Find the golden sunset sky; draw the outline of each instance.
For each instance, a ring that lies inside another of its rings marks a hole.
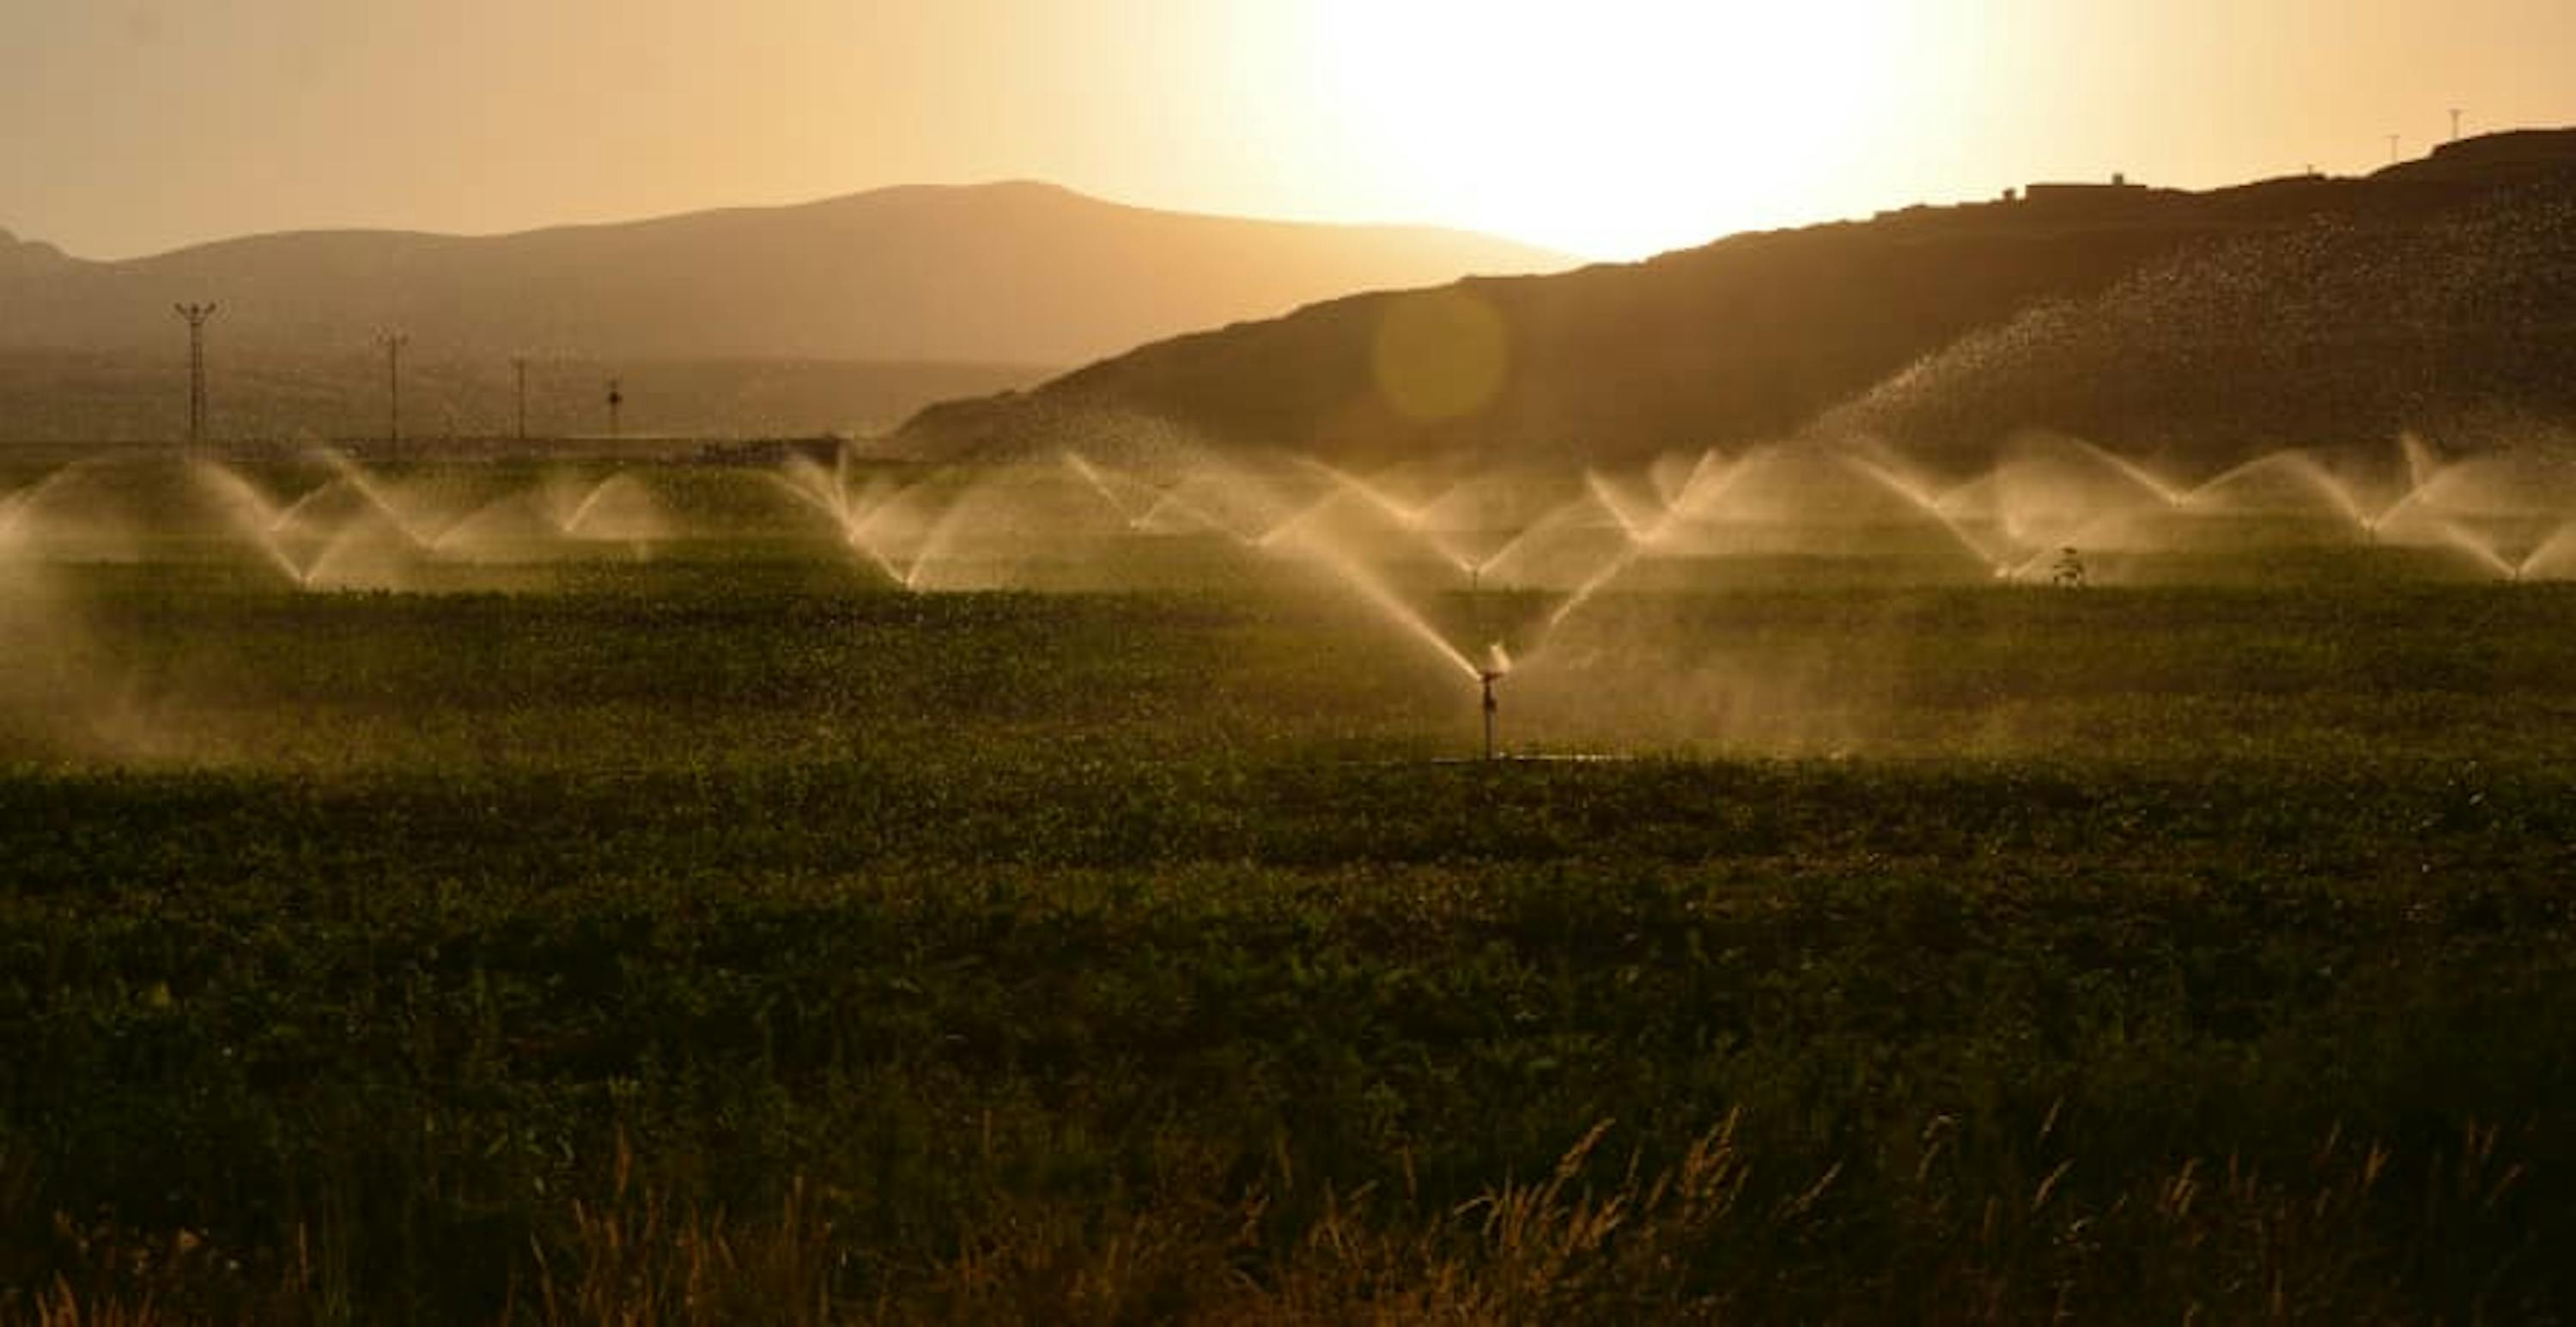
[[[480,233],[817,198],[899,183],[1045,179],[1117,201],[1187,210],[1300,219],[1421,222],[1488,230],[1588,257],[1631,258],[1745,229],[1865,215],[1880,207],[1983,196],[2034,179],[2108,177],[2201,187],[2304,169],[2356,174],[2439,143],[2460,106],[2469,131],[2576,123],[2576,3],[2569,0],[1804,0],[1783,4],[1586,0],[0,0],[0,225],[91,258],[127,257],[248,232],[354,226]]]

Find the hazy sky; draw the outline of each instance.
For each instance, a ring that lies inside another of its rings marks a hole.
[[[89,257],[123,257],[246,232],[344,225],[480,232],[821,197],[889,184],[1041,177],[1119,201],[1253,216],[1437,222],[1490,230],[1592,256],[1630,257],[1742,229],[1854,215],[1908,202],[1980,196],[2033,179],[2110,174],[2196,187],[2303,168],[2355,173],[2386,162],[2390,132],[2412,156],[2447,136],[2451,106],[2476,130],[2576,123],[2576,0],[1790,0],[1786,3],[1469,0],[0,0],[0,225]]]

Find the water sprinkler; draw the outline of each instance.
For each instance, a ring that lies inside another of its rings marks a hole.
[[[1497,760],[1496,727],[1498,708],[1494,685],[1511,671],[1511,660],[1499,641],[1488,645],[1486,663],[1475,671],[1480,685],[1484,735],[1484,756],[1487,761]]]
[[[1495,735],[1498,707],[1494,686],[1503,674],[1490,670],[1479,670],[1478,677],[1481,685],[1484,741],[1484,759],[1490,762],[1496,759]]]

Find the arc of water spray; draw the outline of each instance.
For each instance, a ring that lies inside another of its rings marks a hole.
[[[96,460],[83,459],[56,467],[31,484],[12,492],[4,502],[0,502],[0,535],[14,536],[22,530],[44,498],[56,488],[99,464]]]
[[[282,517],[281,509],[241,475],[212,462],[196,462],[192,469],[201,482],[211,486],[230,517],[242,527],[253,545],[289,583],[301,588],[311,585],[311,567],[299,566],[276,540]]]
[[[1299,458],[1338,487],[1379,511],[1396,525],[1398,529],[1473,583],[1480,578],[1484,564],[1457,548],[1431,521],[1431,514],[1459,490],[1455,487],[1420,505],[1408,505],[1369,481],[1314,458]],[[1319,502],[1312,510],[1319,511],[1326,503]]]
[[[2531,551],[2517,568],[2515,579],[2520,580],[2537,577],[2549,579],[2566,579],[2564,574],[2553,576],[2547,574],[2561,562],[2576,563],[2576,520],[2561,525]]]
[[[916,591],[922,588],[921,577],[940,558],[945,556],[958,537],[956,531],[959,514],[967,504],[968,494],[959,494],[937,511],[916,544],[909,565],[904,568],[899,579],[904,589]],[[891,565],[892,559],[882,559]]]
[[[322,454],[328,466],[392,524],[414,547],[426,550],[436,546],[438,532],[417,528],[412,520],[402,512],[370,474],[349,457],[336,449],[324,449]]]
[[[1300,538],[1300,542],[1312,556],[1329,567],[1389,618],[1469,678],[1483,677],[1476,663],[1449,641],[1364,562],[1345,551],[1317,540]]]
[[[13,490],[5,494],[0,494],[0,541],[14,536],[21,512],[26,505],[26,490]]]
[[[2367,527],[2375,540],[2402,516],[2412,518],[2409,527],[2433,535],[2434,542],[2464,554],[2506,580],[2519,580],[2530,558],[2518,565],[2487,541],[2480,538],[2434,507],[2433,489],[2448,467],[2433,466],[2423,470],[2417,470],[2422,446],[2410,436],[2406,439],[2410,472],[2422,475],[2412,489],[2380,513]]]
[[[9,552],[19,543],[19,530],[23,512],[31,505],[26,500],[27,490],[16,490],[0,496],[0,555]]]
[[[1474,583],[1480,588],[1490,585],[1492,574],[1539,539],[1573,528],[1579,528],[1587,509],[1606,514],[1610,520],[1609,528],[1618,531],[1623,549],[1635,539],[1634,529],[1611,501],[1596,490],[1554,507],[1514,535],[1488,557],[1476,563],[1473,569]],[[1591,528],[1605,528],[1596,524]]]
[[[1136,511],[1130,511],[1128,502],[1115,491],[1104,474],[1083,456],[1070,448],[1062,453],[1066,463],[1117,515],[1121,522],[1131,531],[1137,529],[1145,514],[1153,509],[1151,503]]]
[[[1150,528],[1171,513],[1192,524],[1225,536],[1241,548],[1258,548],[1259,536],[1249,536],[1215,513],[1183,497],[1176,487],[1161,492],[1155,503],[1134,523],[1138,529]]]
[[[594,482],[559,523],[560,532],[569,537],[579,537],[584,526],[606,494],[622,480],[629,480],[628,470],[619,469]]]
[[[1296,460],[1326,478],[1328,482],[1373,505],[1400,525],[1411,527],[1421,520],[1422,509],[1405,504],[1373,483],[1320,459],[1300,456]]]
[[[1931,519],[1954,543],[1991,573],[2002,576],[2008,565],[1970,536],[1950,514],[1942,509],[1936,499],[1891,470],[1865,457],[1845,454],[1839,458],[1846,466],[1900,498]]]
[[[2110,466],[2116,471],[2153,494],[2169,507],[2180,507],[2183,503],[2185,494],[2144,467],[2083,438],[2069,438],[2069,442],[2097,460]]]
[[[766,478],[795,500],[820,512],[838,525],[846,526],[849,516],[846,483],[838,476],[826,476],[818,465],[805,456],[790,454],[777,471],[764,471]]]
[[[1546,629],[1553,632],[1652,549],[1664,544],[1676,522],[1706,510],[1733,489],[1748,469],[1742,465],[1722,465],[1713,480],[1707,478],[1707,468],[1718,454],[1712,449],[1706,451],[1668,509],[1642,532],[1631,536],[1627,549],[1583,583],[1545,619]]]
[[[1662,485],[1656,472],[1650,468],[1648,475],[1649,483],[1658,489],[1658,494],[1668,509],[1679,506],[1686,496],[1701,483],[1712,466],[1720,467],[1721,471],[1728,465],[1727,459],[1717,448],[1703,448],[1679,483],[1668,492],[1662,491]]]
[[[2357,496],[2347,490],[2315,458],[2296,451],[2270,454],[2234,466],[2184,494],[2183,505],[2190,510],[2207,510],[2219,490],[2261,472],[2281,471],[2323,497],[2361,532],[2368,535],[2374,524]]]
[[[2279,468],[2326,497],[2338,513],[2349,519],[2366,539],[2375,539],[2385,520],[2415,500],[2412,493],[2373,518],[2367,516],[2358,499],[2343,489],[2313,458],[2293,453],[2276,453],[2235,466],[2191,490],[2176,492],[2135,467],[2123,466],[2122,473],[2142,485],[2178,513],[2206,513],[2212,509],[2215,493],[2227,484],[2267,468]],[[2057,540],[2074,547],[2095,541],[2102,528],[2134,516],[2135,511],[2115,509],[2093,515]],[[2444,540],[2510,576],[2512,565],[2444,521],[2438,524]],[[2045,548],[1997,573],[2003,578],[2019,581],[2052,568],[2054,554]]]
[[[902,498],[914,490],[912,486],[906,486],[863,508],[855,500],[850,503],[844,522],[845,542],[864,556],[895,584],[906,589],[913,588],[911,568],[899,566],[885,550],[874,532]]]
[[[1128,475],[1115,474],[1069,449],[1065,458],[1109,506],[1118,513],[1131,532],[1146,532],[1172,515],[1209,532],[1222,534],[1241,547],[1259,548],[1261,535],[1247,535],[1222,517],[1182,496],[1180,483],[1162,488]],[[1151,495],[1150,500],[1131,513],[1131,504],[1119,496],[1111,483],[1113,479]]]
[[[2508,558],[2486,541],[2478,538],[2451,519],[2436,519],[2432,526],[2444,541],[2482,563],[2506,580],[2520,580],[2522,567]]]
[[[897,585],[907,590],[914,588],[911,569],[898,566],[869,535],[869,531],[878,521],[895,499],[889,498],[886,503],[856,520],[848,527],[846,539],[849,545],[864,555],[885,575]],[[915,568],[919,561],[916,557]]]
[[[1587,468],[1584,473],[1585,485],[1599,505],[1613,517],[1626,537],[1633,541],[1660,515],[1653,512],[1641,513],[1632,512],[1603,475],[1597,469]]]
[[[1470,570],[1463,560],[1426,530],[1428,515],[1439,499],[1417,505],[1404,503],[1376,484],[1325,462],[1311,458],[1301,458],[1308,465],[1328,478],[1331,483],[1379,512],[1407,534],[1422,539],[1464,572]]]
[[[837,451],[833,470],[827,475],[819,465],[801,456],[789,456],[782,473],[771,473],[770,478],[797,500],[813,508],[834,524],[845,546],[866,559],[895,586],[911,589],[910,575],[883,552],[869,532],[916,485],[895,485],[870,500],[867,494],[852,495],[849,480],[847,448]]]
[[[2412,491],[2421,491],[2446,468],[2438,453],[2411,431],[2399,434],[2398,444],[2409,475]]]
[[[2411,515],[2419,510],[2427,514],[2422,518],[2438,524],[2446,524],[2445,520],[2433,507],[2432,496],[2435,482],[2440,478],[2441,472],[2437,470],[2409,490],[2381,511],[2370,523],[2370,528],[2374,534],[2402,515]]]
[[[1339,501],[1354,499],[1374,508],[1401,528],[1409,529],[1413,513],[1329,464],[1307,457],[1297,457],[1297,462],[1303,467],[1320,475],[1325,481],[1324,491],[1312,501],[1288,515],[1262,534],[1257,542],[1261,547],[1277,547],[1290,541],[1307,540],[1309,527]]]

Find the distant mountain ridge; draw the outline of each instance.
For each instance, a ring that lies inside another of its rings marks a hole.
[[[1473,272],[1524,272],[1565,266],[1562,256],[1486,236],[1437,229],[1257,221],[1125,207],[1040,183],[902,187],[786,207],[732,208],[628,223],[560,227],[501,236],[461,237],[390,231],[322,231],[249,236],[118,263],[71,260],[49,246],[0,239],[0,348],[169,355],[174,341],[173,301],[213,301],[223,306],[210,330],[223,354],[254,358],[309,356],[365,347],[379,327],[401,327],[426,359],[534,355],[567,358],[741,358],[1053,365],[1080,363],[1179,331],[1283,313],[1301,304],[1355,290],[1431,283]]]
[[[1031,391],[929,408],[892,441],[899,450],[935,458],[1045,451],[1060,438],[1108,449],[1123,435],[1302,451],[1349,464],[1391,464],[1429,453],[1621,465],[1675,450],[1746,445],[1821,429],[1867,434],[1939,462],[1969,468],[2016,429],[2072,430],[2203,472],[2269,447],[2365,438],[2477,419],[2576,418],[2576,131],[2521,131],[2465,141],[2367,178],[2290,177],[2201,193],[2115,184],[2040,187],[1985,204],[1895,209],[1871,220],[1739,236],[1640,263],[1337,299],[1267,322],[1176,338],[1089,366]],[[1387,381],[1390,348],[1428,317],[1453,324],[1431,360],[1498,356],[1490,391],[1465,408],[1420,411]]]
[[[0,229],[0,281],[14,275],[56,270],[72,262],[59,249],[50,244],[21,240],[7,229]]]

